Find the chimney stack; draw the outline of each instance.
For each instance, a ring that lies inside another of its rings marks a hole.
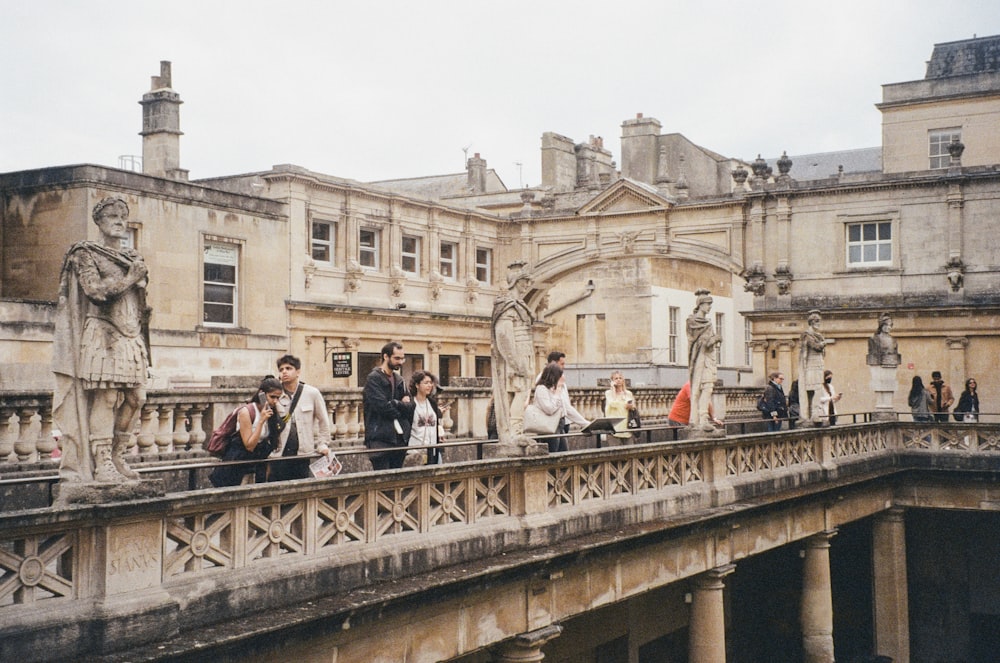
[[[179,149],[179,141],[182,134],[179,125],[179,106],[183,103],[178,95],[171,87],[171,63],[167,61],[160,61],[160,75],[151,77],[151,90],[144,95],[139,103],[143,108],[143,129],[140,133],[143,138],[143,173],[154,176],[187,181],[188,171],[180,168]]]
[[[478,152],[474,154],[475,155],[467,160],[468,186],[473,194],[478,194],[485,193],[486,189],[486,160],[481,158]]]

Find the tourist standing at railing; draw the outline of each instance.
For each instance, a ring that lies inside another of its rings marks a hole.
[[[930,391],[933,397],[930,408],[936,421],[941,422],[948,422],[949,411],[954,401],[953,393],[950,387],[944,382],[940,371],[933,371]]]
[[[976,379],[970,378],[965,381],[965,389],[960,396],[958,404],[954,410],[955,421],[974,422],[978,421],[980,410]]]
[[[628,440],[633,436],[628,431],[630,419],[633,413],[637,413],[634,395],[625,387],[625,379],[621,371],[616,370],[610,375],[611,387],[604,393],[604,417],[621,417],[622,421],[615,425],[615,437]]]
[[[534,394],[534,402],[541,411],[548,415],[559,415],[559,424],[556,432],[562,432],[566,421],[566,414],[565,405],[559,389],[564,388],[564,380],[563,371],[557,362],[553,361],[546,365],[536,382]],[[554,453],[569,450],[565,437],[556,438],[550,437],[546,439],[550,453]]]
[[[583,427],[587,426],[590,422],[572,405],[569,395],[568,388],[565,383],[565,374],[566,354],[560,351],[551,351],[547,356],[547,364],[556,363],[560,370],[561,377],[558,389],[558,395],[562,403],[563,415],[556,433],[568,434],[570,430],[570,424],[575,423]],[[568,446],[566,438],[548,439],[549,447],[557,446],[559,451],[566,451]],[[536,386],[541,377],[541,372],[536,378]]]
[[[400,409],[410,422],[409,433],[406,437],[407,446],[420,446],[435,445],[440,442],[440,426],[443,416],[436,397],[437,378],[428,371],[416,371],[412,376],[409,384],[410,402],[402,405]],[[420,461],[412,464],[440,464],[442,460],[441,450],[431,448],[424,450],[407,450],[407,456],[414,456]],[[412,461],[405,460],[407,465]]]
[[[267,480],[274,481],[308,478],[310,474],[309,467],[311,455],[316,452],[329,454],[330,429],[325,400],[318,389],[300,380],[301,360],[289,354],[277,359],[278,375],[284,392],[278,402],[277,411],[281,424],[279,443],[271,456],[284,457],[301,455],[305,457],[300,460],[270,463]]]
[[[780,372],[772,372],[769,376],[769,383],[765,388],[763,397],[764,405],[762,412],[763,418],[768,420],[767,430],[771,432],[780,431],[782,426],[782,420],[788,417],[787,402],[782,385],[785,376]]]
[[[678,393],[673,402],[668,415],[668,425],[678,427],[689,425],[691,402],[690,386],[690,382],[686,382]],[[709,403],[708,410],[708,414],[710,419],[715,426],[722,427],[724,422],[714,417],[714,408],[712,403]]]
[[[830,370],[825,370],[824,375],[823,392],[820,396],[820,404],[824,411],[824,415],[827,417],[829,425],[835,425],[837,420],[836,411],[836,403],[840,401],[843,396],[842,392],[837,392],[832,383],[833,372]]]
[[[231,436],[221,457],[221,461],[243,461],[264,459],[276,448],[278,439],[278,429],[270,422],[283,392],[282,384],[273,376],[269,376],[264,379],[245,405],[241,404],[236,423],[236,432]],[[237,465],[216,467],[209,475],[209,479],[214,487],[235,486],[241,484],[252,475],[257,483],[265,481],[266,467],[262,464],[257,465]]]
[[[402,467],[406,453],[405,447],[411,421],[403,407],[411,401],[405,390],[404,381],[400,373],[405,357],[402,344],[390,341],[381,349],[381,363],[371,371],[367,377],[363,392],[363,404],[365,428],[365,446],[371,449],[391,450],[370,454],[369,459],[374,470],[395,469]]]
[[[930,407],[933,399],[931,392],[925,387],[920,376],[913,376],[911,386],[907,401],[911,411],[912,418],[914,422],[930,422],[934,419],[931,413]]]

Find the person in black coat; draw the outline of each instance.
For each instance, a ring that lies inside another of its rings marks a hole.
[[[787,401],[782,386],[784,375],[776,370],[769,375],[769,383],[765,389],[763,397],[764,405],[762,412],[762,417],[768,420],[767,429],[770,432],[781,430],[783,420],[788,417]]]
[[[398,449],[398,451],[387,451],[371,454],[369,458],[373,468],[377,470],[402,468],[405,457],[405,441],[409,436],[410,418],[405,415],[403,406],[409,403],[410,398],[406,393],[404,381],[399,372],[405,359],[402,344],[391,341],[382,348],[380,365],[374,368],[367,377],[363,392],[363,404],[365,428],[365,446],[371,449]]]
[[[956,421],[977,421],[980,410],[976,379],[970,378],[965,381],[965,389],[960,396],[959,401],[953,412]]]

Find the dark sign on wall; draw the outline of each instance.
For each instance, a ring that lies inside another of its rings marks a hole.
[[[332,353],[333,377],[351,377],[353,373],[353,369],[352,356],[350,352],[344,353]]]

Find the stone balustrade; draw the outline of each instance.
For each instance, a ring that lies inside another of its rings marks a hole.
[[[262,593],[243,592],[244,580],[268,578],[282,586],[279,578],[382,554],[398,563],[411,557],[433,563],[437,557],[417,554],[433,541],[457,541],[437,561],[447,565],[507,551],[524,532],[524,517],[570,529],[558,536],[582,535],[602,519],[596,514],[616,510],[626,522],[738,503],[757,493],[772,495],[786,487],[799,489],[856,473],[869,479],[873,470],[897,471],[901,456],[959,454],[958,463],[969,463],[968,457],[989,459],[1000,450],[1000,426],[984,424],[911,424],[887,422],[705,440],[650,444],[519,459],[469,462],[391,472],[346,475],[330,479],[193,491],[140,502],[64,509],[37,509],[0,515],[0,622],[22,648],[38,637],[56,651],[72,651],[80,632],[58,615],[89,615],[96,601],[104,621],[129,620],[129,632],[111,647],[125,647],[152,641],[171,629],[233,617],[215,612],[219,605],[229,605],[233,614],[259,605]],[[367,584],[368,571],[337,575],[339,593]],[[175,427],[161,421],[157,404],[153,444],[158,447],[157,434],[174,441]],[[197,416],[188,400],[174,405],[169,415]],[[317,597],[327,590],[320,583],[306,584]],[[135,619],[139,608],[157,619]],[[282,604],[280,591],[267,600]],[[299,592],[296,602],[314,598]],[[186,606],[181,613],[171,612],[177,604]]]
[[[246,396],[245,390],[228,389],[150,390],[139,419],[132,452],[142,458],[164,457],[170,454],[195,454],[201,450],[209,434]],[[45,392],[2,392],[0,396],[0,463],[28,464],[50,460],[59,443],[53,437],[52,394]],[[460,387],[443,389],[440,396],[444,428],[455,438],[487,438],[486,415],[491,393],[488,387]],[[336,388],[323,391],[331,424],[331,446],[345,448],[359,445],[364,436],[364,422],[360,388]],[[644,387],[633,389],[644,424],[665,423],[677,391],[671,388]],[[757,389],[721,388],[716,391],[717,411],[727,413],[728,420],[755,419]],[[571,388],[571,400],[584,417],[591,419],[603,416],[604,388]]]

